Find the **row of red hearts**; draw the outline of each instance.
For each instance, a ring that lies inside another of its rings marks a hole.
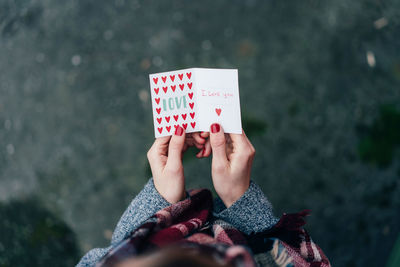
[[[189,105],[191,109],[194,109],[194,102],[190,102]],[[158,114],[162,113],[161,112],[161,108],[156,108],[157,115]]]
[[[171,116],[165,116],[164,119],[167,123],[169,123],[171,119]],[[179,115],[174,115],[172,116],[176,122],[178,121],[179,117]],[[163,117],[159,117],[161,118],[156,118],[157,121],[160,125],[162,122]],[[195,112],[191,112],[193,113],[188,113],[193,120],[195,116]],[[187,116],[186,112],[185,114],[181,114],[182,119],[185,120],[186,120]]]
[[[179,88],[181,89],[182,92],[184,90],[185,84],[179,84]],[[176,85],[172,85],[170,86],[172,91],[175,92],[176,88]],[[168,86],[164,86],[166,87],[162,87],[163,91],[167,94]],[[154,92],[155,92],[157,96],[159,92],[159,86],[158,88],[154,88]],[[187,86],[190,88],[188,89],[192,89],[192,83],[187,83]]]
[[[188,126],[188,124],[187,123],[183,123],[182,126],[186,131]],[[195,128],[196,122],[191,122],[190,125],[194,130]],[[163,127],[157,127],[158,132],[161,134],[163,130]],[[165,127],[168,133],[169,131],[170,133],[171,127],[171,126],[167,126]],[[175,129],[180,125],[174,125]]]
[[[161,79],[165,84],[167,80],[167,76],[161,76]],[[191,72],[187,72],[189,73],[186,73],[187,78],[190,80],[191,78],[192,73]],[[173,83],[175,79],[175,75],[169,75],[169,76],[170,79]],[[183,72],[182,74],[178,74],[179,79],[182,81],[184,77],[184,76]],[[158,82],[158,77],[154,77],[153,80],[153,81],[156,85]]]

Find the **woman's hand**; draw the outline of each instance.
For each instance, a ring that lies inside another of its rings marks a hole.
[[[182,154],[187,149],[187,145],[185,142],[185,130],[178,125],[173,136],[169,136],[157,138],[147,154],[147,157],[149,161],[153,177],[154,184],[158,192],[171,204],[178,202],[184,199],[186,194],[185,189],[185,185],[184,172],[182,162]]]
[[[218,124],[215,123],[211,125],[210,138],[210,142],[212,150],[212,177],[214,188],[226,207],[229,207],[245,193],[249,187],[250,183],[250,177],[252,164],[255,154],[255,150],[243,131],[243,134],[224,134],[222,127]]]

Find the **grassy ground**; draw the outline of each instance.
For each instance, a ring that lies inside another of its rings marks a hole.
[[[145,153],[153,141],[153,132],[148,80],[149,73],[189,67],[238,68],[243,124],[257,151],[252,178],[260,184],[274,205],[277,215],[306,208],[314,210],[306,226],[316,242],[322,247],[335,266],[382,266],[382,261],[386,262],[399,233],[400,183],[399,128],[400,122],[400,2],[367,0],[308,1],[136,1],[94,1],[6,0],[0,2],[0,200],[2,204],[0,222],[13,228],[15,233],[25,231],[18,225],[40,225],[40,239],[57,241],[51,234],[70,236],[71,258],[62,262],[72,262],[90,248],[104,246],[109,242],[111,232],[124,209],[149,178]],[[208,159],[196,160],[186,156],[185,165],[189,187],[211,186]],[[36,199],[35,207],[57,223],[60,233],[50,225],[21,217],[31,206],[29,199]],[[0,250],[5,247],[19,255],[13,243],[17,237],[0,235]],[[45,259],[59,260],[55,245],[49,245],[50,253],[34,262],[41,262]],[[0,254],[0,265],[7,265],[10,259]],[[34,257],[33,250],[23,246],[24,252]]]

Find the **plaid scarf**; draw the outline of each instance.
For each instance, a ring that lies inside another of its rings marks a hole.
[[[256,233],[246,236],[227,222],[220,220],[215,220],[212,215],[213,201],[211,192],[207,189],[196,189],[188,192],[191,197],[160,210],[148,219],[139,227],[131,232],[129,236],[106,254],[96,266],[111,266],[124,260],[157,249],[169,246],[173,244],[183,248],[193,248],[206,253],[219,262],[223,261],[235,266],[251,267],[256,266],[289,266],[314,267],[318,266],[325,267],[330,266],[329,261],[322,251],[311,239],[307,233],[302,227],[305,223],[304,217],[308,215],[308,210],[295,214],[284,214],[276,225],[270,229],[261,233]]]

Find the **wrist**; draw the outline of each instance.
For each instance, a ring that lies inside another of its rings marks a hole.
[[[155,187],[157,191],[168,203],[173,204],[174,204],[185,199],[186,197],[186,192],[184,189],[182,192],[178,193],[174,192],[170,192],[161,190],[156,186]]]
[[[175,193],[162,195],[170,204],[174,204],[183,200],[186,198],[186,192],[184,191],[181,193]]]
[[[226,207],[228,208],[231,206],[238,200],[243,196],[248,189],[250,185],[250,181],[249,183],[239,187],[234,188],[230,187],[225,193],[219,193],[217,192],[219,197],[220,197]]]

